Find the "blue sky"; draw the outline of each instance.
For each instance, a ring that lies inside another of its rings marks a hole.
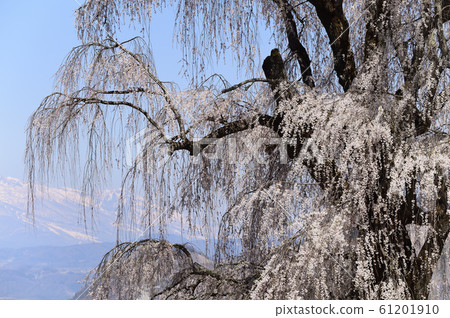
[[[1,40],[0,60],[0,176],[9,176],[23,179],[24,171],[25,130],[29,116],[38,106],[44,97],[52,92],[54,84],[54,75],[60,65],[71,48],[79,44],[74,26],[74,12],[79,6],[75,0],[45,0],[39,1],[24,0],[20,1],[0,1],[0,36]],[[162,14],[155,15],[152,21],[151,32],[152,47],[159,75],[162,80],[173,81],[180,83],[179,75],[181,54],[172,44],[173,20],[173,9],[169,8]],[[228,72],[227,77],[232,83],[237,80],[229,70],[235,69],[231,66],[223,69],[216,69],[212,72]],[[138,31],[131,31],[129,36],[138,35]]]
[[[73,1],[52,0],[38,1],[24,0],[26,1],[0,1],[0,37],[2,41],[0,52],[0,159],[0,176],[9,176],[22,178],[24,169],[23,160],[25,145],[25,129],[28,118],[46,94],[51,92],[53,84],[53,75],[71,47],[77,43],[76,34],[73,25],[73,11],[78,5]]]
[[[2,42],[0,53],[0,159],[0,176],[10,176],[22,179],[24,170],[23,160],[25,147],[25,131],[28,119],[32,113],[38,106],[44,97],[52,92],[54,84],[54,75],[60,65],[71,48],[79,44],[74,26],[74,12],[78,7],[76,0],[48,0],[38,1],[26,0],[24,1],[0,1],[0,35]],[[159,74],[164,78],[176,77],[178,73],[177,62],[180,58],[179,53],[172,48],[172,35],[170,30],[165,33],[160,31],[173,28],[157,28],[158,32],[154,32],[157,42],[164,42],[165,52],[155,52],[155,61],[162,60],[157,68],[165,74]],[[155,25],[164,23],[164,17],[156,16]]]

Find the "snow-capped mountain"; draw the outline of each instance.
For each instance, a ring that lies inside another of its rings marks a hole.
[[[38,200],[35,205],[34,218],[27,214],[28,191],[27,184],[17,179],[0,177],[0,299],[69,299],[83,286],[77,282],[84,278],[86,274],[98,264],[105,253],[113,247],[116,240],[116,208],[120,190],[105,190],[99,195],[93,219],[88,215],[86,224],[82,215],[81,198],[81,191],[68,188],[44,188],[44,193],[38,193]],[[205,249],[205,240],[200,237],[190,241],[187,234],[180,231],[179,220],[180,215],[176,215],[172,223],[168,224],[166,239],[174,243],[185,243],[189,240],[198,250]],[[142,232],[137,226],[132,230],[121,227],[121,236],[129,240],[141,239]]]
[[[110,190],[102,192],[94,219],[95,223],[89,221],[85,223],[82,215],[81,196],[80,191],[68,188],[46,188],[40,199],[35,204],[34,218],[26,212],[28,199],[27,184],[17,179],[8,177],[0,179],[0,248],[7,247],[12,248],[48,245],[55,246],[63,246],[86,243],[115,242],[115,211],[119,192]]]
[[[100,193],[97,199],[93,219],[88,208],[86,209],[87,221],[83,215],[81,203],[81,192],[75,189],[67,188],[56,188],[46,187],[42,188],[42,193],[38,193],[37,200],[35,204],[34,218],[27,213],[28,191],[27,184],[17,179],[8,177],[4,178],[0,177],[0,248],[17,248],[37,246],[64,246],[91,243],[116,242],[117,229],[115,224],[116,218],[117,201],[119,196],[119,190],[105,190]],[[167,229],[167,240],[182,244],[189,240],[187,235],[180,230],[179,217],[177,215]],[[132,227],[128,224],[123,224],[120,230],[120,237],[129,240],[138,240],[144,232],[136,226]],[[195,238],[194,242],[199,248],[203,247],[202,238]],[[136,219],[140,219],[139,214]]]

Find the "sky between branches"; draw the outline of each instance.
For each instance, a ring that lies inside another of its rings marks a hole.
[[[0,55],[0,176],[9,176],[23,179],[24,173],[23,157],[25,146],[25,131],[28,119],[32,113],[38,106],[44,97],[53,91],[55,73],[72,47],[80,44],[77,38],[74,26],[74,12],[79,6],[76,0],[46,0],[40,1],[27,0],[23,1],[0,1],[0,36],[1,40]],[[151,26],[151,45],[156,63],[159,77],[164,81],[174,81],[183,88],[187,85],[186,81],[179,75],[181,54],[172,41],[174,18],[174,8],[168,8],[164,12],[154,15]],[[244,75],[237,77],[232,64],[232,59],[228,58],[229,65],[211,65],[211,69],[208,73],[222,73],[232,83],[242,79]],[[123,32],[118,40],[124,40],[140,34],[139,30],[130,29]],[[271,51],[270,42],[260,44],[262,58]]]

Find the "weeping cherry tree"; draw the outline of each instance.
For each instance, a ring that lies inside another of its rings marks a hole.
[[[102,299],[251,299],[421,299],[450,297],[448,256],[450,173],[450,86],[450,0],[307,0],[233,0],[217,1],[137,0],[89,0],[76,11],[76,25],[81,43],[70,52],[57,74],[56,91],[46,97],[29,120],[26,156],[32,207],[35,184],[60,171],[74,171],[82,182],[87,205],[95,209],[95,196],[105,183],[109,171],[119,168],[124,179],[117,214],[117,225],[136,223],[146,232],[147,239],[123,243],[118,230],[118,242],[91,275],[90,296]],[[152,15],[168,7],[176,8],[174,39],[183,53],[182,72],[190,82],[188,90],[160,80],[146,36],[119,41],[120,27],[129,23],[149,31]],[[192,248],[164,240],[168,222],[177,216],[186,232],[207,238],[210,266]],[[221,74],[206,74],[210,61],[225,61],[232,56],[238,71],[247,75],[241,83],[229,83]],[[260,52],[258,44],[268,33],[277,48],[269,52]],[[138,195],[145,204],[136,204]],[[267,56],[262,64],[258,55]]]

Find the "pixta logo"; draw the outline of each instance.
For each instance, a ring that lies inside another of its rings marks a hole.
[[[289,160],[289,148],[292,152],[293,147],[298,147],[298,140],[294,138],[259,138],[251,140],[243,138],[199,138],[192,141],[192,164],[201,164],[201,160],[220,160],[226,164],[244,166],[250,164],[258,164],[263,165],[267,163],[267,155],[272,155],[274,151],[278,151],[280,164],[286,164]],[[147,128],[140,131],[135,135],[126,141],[126,164],[130,167],[144,171],[150,172],[163,167],[168,163],[171,157],[171,147],[160,139],[157,131]],[[302,145],[300,150],[296,150],[297,156],[306,159],[313,156],[317,161],[322,161],[316,145],[310,138]]]

